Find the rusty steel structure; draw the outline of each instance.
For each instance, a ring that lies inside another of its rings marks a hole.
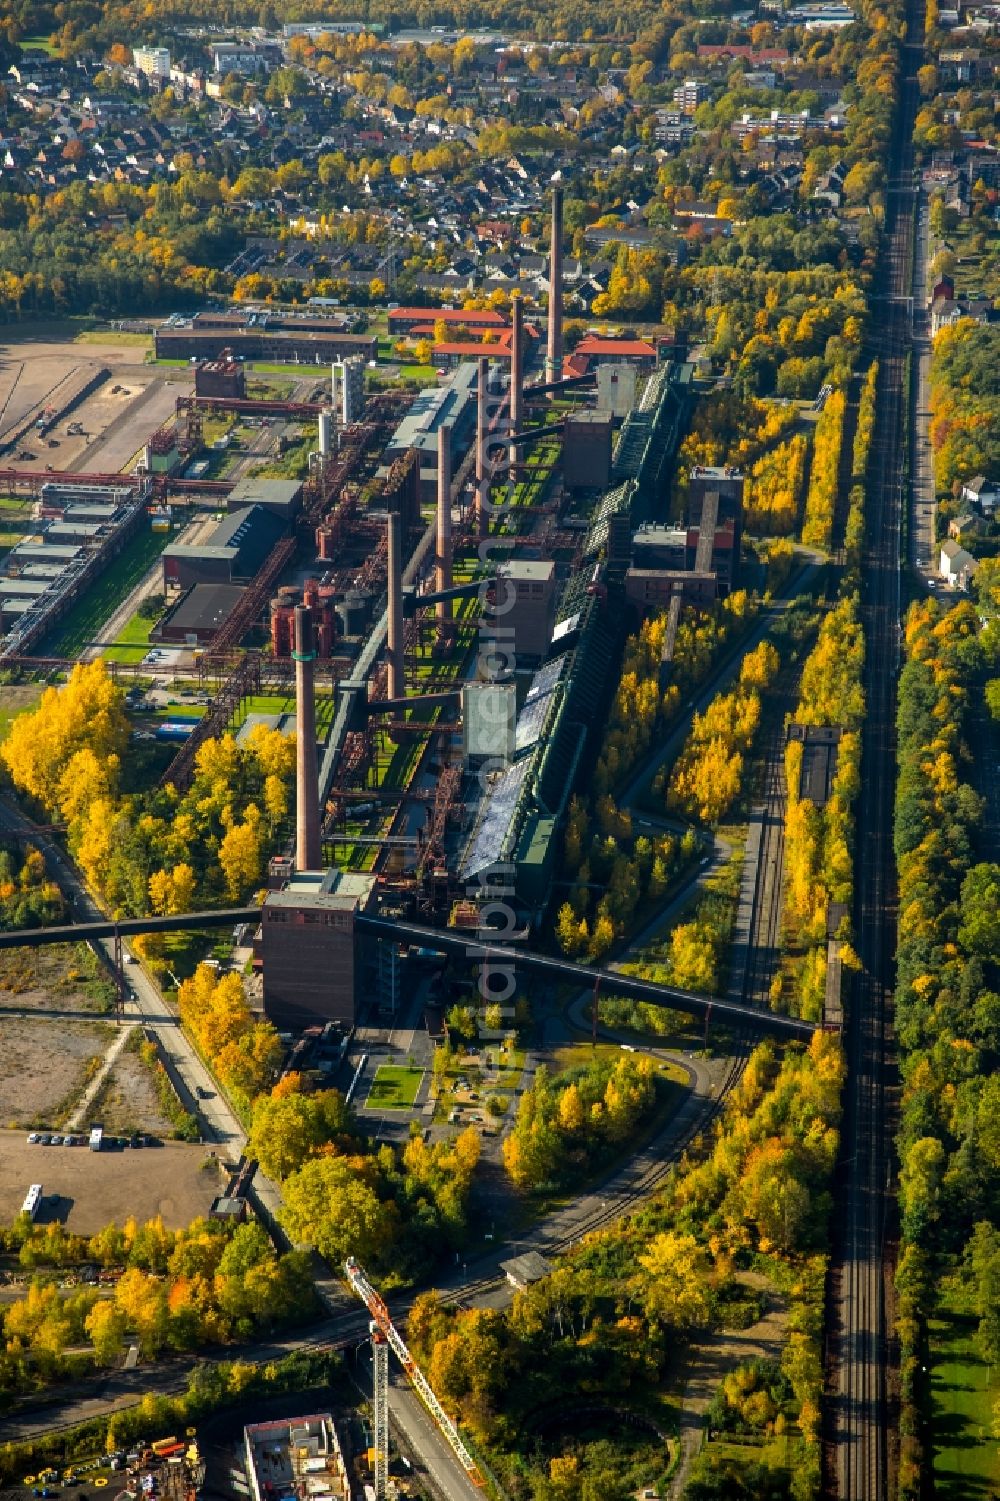
[[[63,483],[80,486],[131,488],[141,495],[148,486],[147,476],[130,473],[97,473],[75,472],[51,469],[29,470],[12,467],[0,468],[0,488],[4,493],[15,494],[22,488],[29,494],[37,494],[45,483]]]
[[[190,394],[178,397],[175,406],[176,414],[180,416],[195,411],[214,413],[231,413],[255,417],[276,416],[298,419],[315,418],[324,408],[322,403],[288,401]]]
[[[420,852],[417,863],[417,879],[421,880],[426,876],[445,866],[444,837],[448,823],[453,819],[460,798],[462,773],[460,764],[452,762],[445,765],[436,782],[433,806],[428,809],[428,824],[423,832]]]

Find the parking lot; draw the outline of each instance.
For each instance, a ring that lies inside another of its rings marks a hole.
[[[77,1233],[91,1234],[112,1221],[121,1224],[131,1215],[141,1222],[160,1215],[168,1228],[180,1228],[208,1212],[213,1199],[220,1191],[221,1175],[208,1147],[172,1141],[137,1149],[119,1147],[93,1152],[86,1146],[47,1146],[29,1143],[25,1131],[0,1131],[0,1221],[9,1225],[20,1211],[30,1184],[42,1183],[44,1199],[38,1222],[58,1220]]]

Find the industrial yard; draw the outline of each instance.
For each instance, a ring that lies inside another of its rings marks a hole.
[[[225,731],[243,735],[259,722],[298,734],[299,796],[296,848],[275,858],[256,956],[266,1014],[282,1027],[357,1020],[362,995],[370,1018],[390,1023],[399,1009],[406,944],[355,936],[356,917],[459,931],[475,928],[493,868],[512,869],[516,909],[537,914],[547,903],[570,792],[598,749],[589,731],[606,712],[627,624],[648,612],[670,609],[665,667],[684,605],[709,603],[734,587],[740,552],[741,476],[706,470],[690,477],[684,528],[664,516],[660,479],[682,436],[691,394],[691,366],[660,360],[651,346],[590,339],[585,356],[564,357],[560,316],[551,315],[544,348],[514,299],[509,319],[478,313],[433,385],[366,391],[365,363],[378,349],[335,318],[206,314],[168,320],[154,332],[155,356],[191,362],[183,369],[148,363],[145,349],[81,343],[68,372],[54,345],[15,344],[0,350],[7,387],[0,478],[23,527],[0,560],[0,659],[19,678],[58,677],[77,659],[102,655],[126,688],[135,739],[152,741],[146,764],[183,793],[203,742]],[[252,357],[319,360],[321,348],[332,366],[279,379],[254,373]],[[391,332],[417,337],[433,310],[401,307],[390,314]],[[553,200],[553,275],[560,276],[561,195]],[[331,915],[306,938],[300,926],[322,911]]]

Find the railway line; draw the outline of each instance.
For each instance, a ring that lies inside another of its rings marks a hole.
[[[902,56],[901,102],[890,157],[893,186],[888,193],[886,232],[874,302],[874,340],[880,363],[867,500],[866,546],[862,574],[862,615],[866,645],[866,713],[862,743],[862,782],[858,821],[856,929],[861,971],[849,999],[845,1039],[848,1068],[827,1321],[824,1493],[841,1501],[883,1501],[892,1494],[896,1462],[896,1390],[892,1306],[894,1202],[892,1147],[895,1105],[892,1017],[896,920],[896,896],[892,830],[895,765],[896,682],[900,647],[900,557],[904,478],[899,467],[908,447],[906,390],[913,264],[914,201],[912,133],[917,105],[916,71],[921,61],[923,6],[912,0],[907,9],[907,37]]]

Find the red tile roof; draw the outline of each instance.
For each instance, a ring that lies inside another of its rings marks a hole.
[[[464,324],[471,326],[505,327],[507,320],[501,313],[495,310],[472,310],[444,309],[429,307],[401,307],[389,311],[388,318],[390,324],[394,321],[403,321],[424,320],[432,325],[437,321],[453,324]]]
[[[580,341],[575,350],[575,355],[579,357],[591,357],[599,355],[619,355],[623,357],[656,359],[656,352],[653,345],[643,340],[629,340],[588,336]]]

